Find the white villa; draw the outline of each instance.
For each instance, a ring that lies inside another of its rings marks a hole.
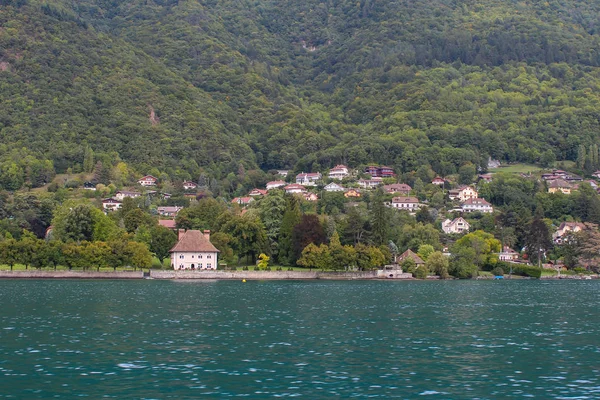
[[[210,242],[210,230],[205,230],[202,232],[198,230],[189,230],[187,231],[179,230],[179,239],[175,246],[170,250],[172,267],[176,270],[206,270],[217,269],[218,257],[219,250]]]
[[[266,184],[266,189],[269,190],[279,188],[285,186],[286,186],[286,182],[282,180],[277,180],[279,181],[271,181]]]
[[[199,186],[197,184],[191,181],[185,181],[184,180],[183,185],[184,190],[190,190],[195,189]]]
[[[155,186],[157,183],[158,179],[153,176],[149,175],[147,176],[145,176],[138,180],[138,183],[142,186]]]
[[[291,184],[284,187],[285,192],[289,194],[299,193],[303,193],[307,192],[307,190],[304,186],[297,184]]]
[[[458,217],[453,220],[447,219],[442,223],[442,230],[447,234],[457,234],[469,231],[470,227],[469,223],[461,217]]]
[[[337,165],[329,171],[328,177],[331,179],[341,180],[349,176],[349,170],[347,166],[343,165]]]
[[[106,211],[112,211],[120,209],[122,205],[122,202],[116,199],[112,198],[109,198],[102,200],[103,209]]]
[[[392,208],[395,208],[401,210],[406,210],[412,212],[418,210],[421,205],[416,197],[394,197],[391,204]]]
[[[330,183],[324,187],[324,190],[328,192],[341,192],[346,190],[345,188],[340,185],[336,183],[332,182],[333,183]]]
[[[376,178],[368,179],[361,179],[358,181],[358,185],[363,188],[367,189],[374,188],[378,186],[383,184],[383,180],[379,177],[374,177]]]
[[[493,208],[489,202],[484,199],[480,198],[472,198],[467,200],[461,205],[463,212],[474,212],[491,213],[493,212]]]
[[[120,201],[123,201],[123,199],[128,197],[131,198],[136,198],[141,196],[141,192],[129,191],[117,191],[115,194],[114,198]]]
[[[322,177],[321,173],[316,172],[318,173],[301,173],[296,176],[296,183],[300,185],[309,186],[316,186],[316,182],[322,179]]]
[[[449,197],[451,201],[457,199],[461,202],[465,202],[470,199],[474,199],[478,198],[478,193],[473,187],[467,186],[463,186],[456,189],[449,191]]]

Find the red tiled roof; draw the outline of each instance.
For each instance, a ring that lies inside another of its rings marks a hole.
[[[395,197],[392,199],[392,203],[417,203],[420,201],[415,197]]]
[[[197,230],[187,230],[180,239],[170,251],[171,252],[220,252],[204,235],[201,231]]]
[[[176,221],[174,220],[159,220],[158,222],[160,226],[163,226],[170,229],[175,229],[176,227]]]

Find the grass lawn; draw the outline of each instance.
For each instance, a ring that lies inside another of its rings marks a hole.
[[[13,267],[13,271],[26,271],[25,265],[19,264],[15,264]],[[134,271],[134,267],[120,267],[115,270],[118,271]],[[0,271],[10,271],[10,266],[8,265],[0,265]],[[59,265],[56,269],[58,271],[68,271],[68,267]],[[47,267],[39,269],[39,271],[54,271],[54,267]],[[100,268],[100,272],[113,272],[113,268]],[[30,266],[27,270],[32,271],[36,271],[37,269]],[[86,271],[91,271],[95,272],[98,270],[95,268],[90,268]],[[74,269],[71,271],[82,271],[84,270],[78,269]]]
[[[504,166],[494,169],[490,169],[489,172],[495,172],[518,173],[534,173],[544,170],[540,166],[518,163],[516,164],[512,164]]]

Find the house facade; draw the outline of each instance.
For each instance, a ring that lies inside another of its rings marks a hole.
[[[266,184],[266,189],[269,190],[275,189],[286,186],[286,182],[281,180],[277,180],[279,181],[271,181]]]
[[[442,223],[442,230],[447,234],[460,234],[466,232],[468,232],[470,228],[470,224],[462,217],[458,217],[453,220],[447,219]]]
[[[138,183],[142,186],[155,186],[157,183],[158,179],[150,175],[146,176],[145,176],[138,180]]]
[[[256,197],[259,196],[264,196],[268,194],[267,190],[259,189],[255,188],[248,193],[248,196]]]
[[[507,246],[504,246],[502,251],[498,254],[499,261],[510,262],[514,262],[518,260],[519,258],[519,253]]]
[[[136,198],[141,196],[141,192],[129,191],[117,191],[115,194],[114,198],[115,198],[120,201],[123,201],[124,198]]]
[[[232,203],[237,204],[242,206],[246,206],[255,200],[254,199],[253,197],[246,196],[244,197],[237,197],[232,200]]]
[[[303,198],[307,201],[318,201],[318,197],[315,193],[307,192],[309,193],[304,193],[302,194]]]
[[[301,173],[296,176],[296,183],[300,185],[309,186],[316,186],[317,182],[318,181],[322,179],[321,173],[316,172],[318,173]]]
[[[307,192],[307,190],[304,186],[297,184],[291,184],[284,187],[285,192],[289,194],[299,193],[303,193]]]
[[[349,198],[359,198],[361,197],[361,193],[358,190],[354,189],[349,189],[344,193],[344,197]]]
[[[548,182],[548,192],[551,193],[555,193],[560,192],[564,194],[571,194],[572,189],[572,185],[563,179],[556,179]]]
[[[440,177],[437,177],[433,179],[431,183],[434,185],[441,186],[445,185],[445,180]]]
[[[333,183],[330,183],[324,187],[324,190],[328,192],[341,192],[345,191],[345,188],[340,185],[336,183],[332,182]]]
[[[406,197],[402,196],[400,197],[393,197],[391,204],[392,208],[401,210],[405,210],[411,212],[418,210],[421,205],[416,197]]]
[[[365,189],[369,189],[374,188],[383,184],[382,178],[375,178],[371,179],[361,179],[358,181],[358,185],[363,188]]]
[[[162,206],[157,208],[158,215],[170,217],[175,217],[180,210],[184,208],[183,207],[177,206]]]
[[[183,185],[184,190],[190,190],[197,189],[198,185],[195,183],[191,181],[185,181],[184,180]]]
[[[490,203],[488,203],[485,199],[479,198],[472,198],[467,200],[463,203],[461,207],[464,212],[474,212],[491,213],[493,212],[493,208]]]
[[[395,174],[393,168],[385,166],[376,166],[370,165],[372,166],[367,166],[365,169],[365,173],[369,174],[372,178],[376,177],[385,178],[391,178],[395,176]]]
[[[572,233],[576,233],[586,229],[585,224],[578,222],[562,222],[557,231],[553,233],[552,238],[555,244],[563,244],[565,240],[565,236]]]
[[[349,169],[347,166],[343,165],[337,165],[329,171],[328,176],[331,179],[337,180],[341,180],[348,177],[350,173],[349,174]]]
[[[458,199],[460,202],[464,202],[470,199],[478,198],[478,193],[473,187],[469,186],[463,186],[456,189],[449,191],[449,196],[450,200],[454,200]]]
[[[186,231],[180,230],[179,233],[178,241],[170,251],[171,255],[171,264],[174,270],[208,270],[217,269],[218,263],[218,255],[219,251],[210,241],[210,231],[206,230],[202,232],[198,230],[190,230]]]
[[[383,190],[388,193],[396,193],[401,194],[407,196],[409,195],[412,189],[409,185],[402,183],[398,183],[394,184],[386,185],[383,186]]]
[[[112,198],[108,198],[103,200],[102,201],[102,205],[104,210],[107,211],[114,211],[120,209],[122,205],[122,202],[116,199]]]

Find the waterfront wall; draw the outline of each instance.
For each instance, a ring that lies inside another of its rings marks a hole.
[[[51,278],[58,279],[143,279],[143,271],[116,271],[106,272],[84,271],[51,271],[27,270],[25,271],[0,271],[0,279],[10,278],[23,279],[47,279]]]
[[[150,270],[150,277],[157,279],[236,279],[240,280],[244,279],[255,280],[281,280],[294,279],[298,280],[307,279],[339,279],[343,280],[362,279],[378,279],[377,271],[336,272],[320,271],[223,271],[218,270],[214,271],[196,271],[184,270],[180,271],[172,270],[168,271],[160,270]]]

